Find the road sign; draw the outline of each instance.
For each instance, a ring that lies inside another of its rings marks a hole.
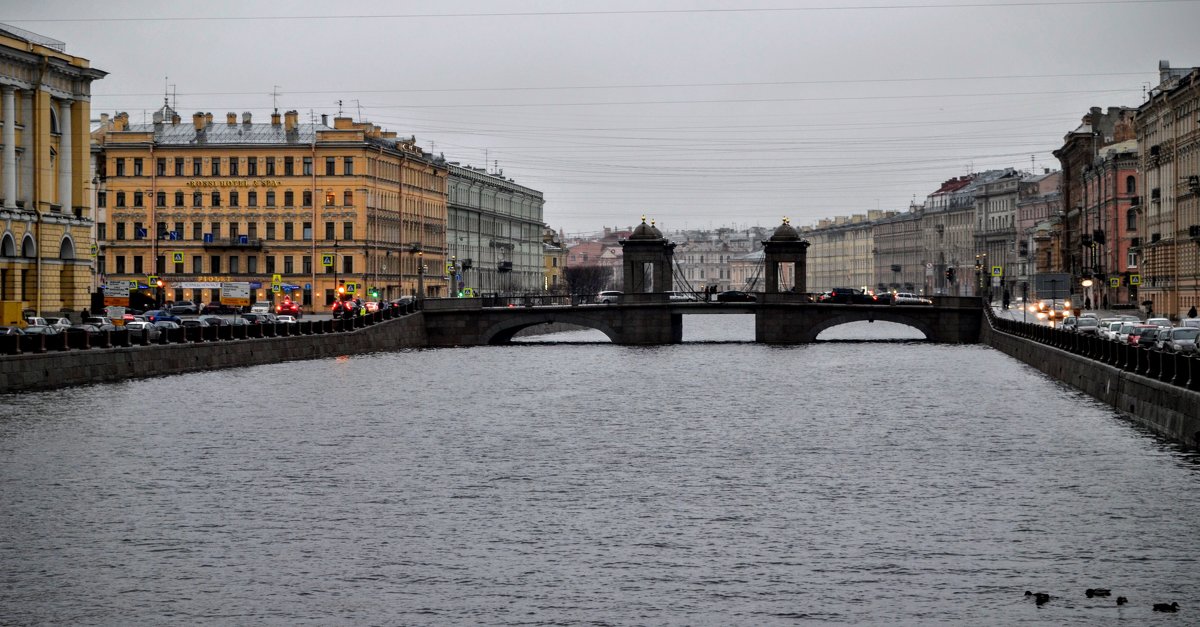
[[[274,274],[273,273],[271,282],[274,284],[278,284],[282,282],[281,274]]]
[[[250,283],[246,282],[222,282],[220,285],[220,300],[221,304],[236,306],[248,306],[250,303]]]
[[[96,244],[92,244],[90,248],[90,252],[92,257],[96,257],[98,253],[98,248]]]
[[[1130,274],[1129,277],[1129,284],[1132,286],[1137,286],[1141,285],[1141,278],[1140,274]]]
[[[304,286],[304,290],[306,290],[307,291],[312,289],[311,283],[306,283]]]
[[[282,290],[281,284],[275,283],[274,282],[271,286],[271,291],[274,293],[280,293]]]
[[[1120,287],[1121,281],[1120,277],[1109,278],[1109,283],[1110,287],[1116,288]]]
[[[158,279],[158,275],[147,275],[147,285],[150,287],[155,287]]]
[[[332,267],[334,264],[334,255],[328,254],[323,254],[322,257],[322,265],[325,267]]]
[[[212,243],[214,240],[213,233],[204,233],[202,236],[203,243]]]
[[[184,262],[184,252],[172,252],[173,259],[173,263],[179,264]]]
[[[991,276],[996,277],[1003,277],[1003,266],[991,266]]]

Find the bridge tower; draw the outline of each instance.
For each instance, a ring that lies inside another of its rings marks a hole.
[[[794,293],[803,294],[807,292],[806,277],[806,251],[810,244],[807,240],[802,239],[796,229],[791,226],[788,219],[784,218],[782,223],[768,240],[762,241],[764,248],[764,270],[765,280],[764,293],[769,294],[779,294],[779,271],[781,264],[792,263],[794,270]]]
[[[659,230],[652,224],[647,224],[643,215],[641,224],[636,228],[629,238],[620,242],[623,249],[623,289],[624,293],[623,302],[644,302],[666,298],[665,294],[673,290],[673,277],[672,266],[675,244],[667,241]],[[663,296],[656,297],[650,294]]]

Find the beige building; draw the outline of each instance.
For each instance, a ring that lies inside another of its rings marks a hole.
[[[807,291],[813,293],[825,292],[837,287],[866,288],[871,289],[876,285],[874,250],[874,221],[895,214],[872,209],[867,215],[859,214],[820,220],[816,226],[800,228],[800,235],[811,243],[807,253]]]
[[[165,300],[218,301],[220,282],[251,282],[253,301],[271,300],[287,293],[307,311],[323,311],[334,299],[337,288],[342,285],[366,301],[422,293],[429,297],[446,295],[447,282],[424,278],[441,275],[447,260],[447,165],[422,151],[412,138],[400,138],[369,123],[341,117],[302,122],[296,111],[272,115],[269,121],[255,122],[249,114],[228,113],[222,121],[198,111],[187,124],[166,104],[148,124],[131,124],[127,114],[118,114],[94,134],[102,149],[98,167],[105,186],[97,201],[107,209],[106,223],[97,231],[103,254],[102,273],[107,280],[135,280],[149,285],[153,276],[167,282]],[[281,285],[281,294],[272,293],[272,283]]]
[[[22,308],[42,313],[78,310],[89,305],[92,280],[92,221],[89,132],[91,83],[104,77],[107,73],[90,67],[88,60],[66,54],[64,43],[5,25],[0,25],[0,107],[2,156],[0,166],[0,215],[4,221],[0,239],[0,300],[22,302]]]
[[[1160,65],[1160,84],[1150,92],[1149,100],[1139,107],[1135,120],[1143,195],[1138,205],[1143,213],[1139,226],[1140,284],[1137,297],[1143,302],[1150,301],[1153,312],[1176,317],[1186,315],[1191,306],[1200,308],[1200,131],[1200,68],[1171,68],[1164,60]]]

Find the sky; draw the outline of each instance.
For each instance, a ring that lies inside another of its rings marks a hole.
[[[456,163],[488,168],[544,194],[546,225],[571,234],[634,226],[645,215],[663,229],[776,226],[786,217],[796,226],[876,209],[905,210],[950,178],[994,168],[1058,169],[1052,153],[1092,106],[1138,106],[1157,83],[1160,59],[1179,67],[1200,66],[1200,0],[496,0],[344,2],[91,2],[2,0],[0,22],[66,42],[68,51],[110,74],[93,85],[92,116],[125,111],[138,123],[169,99],[187,122],[193,112],[249,112],[265,122],[273,109],[299,111],[303,120],[344,114],[417,139],[419,146]]]

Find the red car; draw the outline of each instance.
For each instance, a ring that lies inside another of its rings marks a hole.
[[[286,299],[276,305],[276,315],[290,315],[300,319],[301,313],[299,307],[295,302],[289,299]]]

